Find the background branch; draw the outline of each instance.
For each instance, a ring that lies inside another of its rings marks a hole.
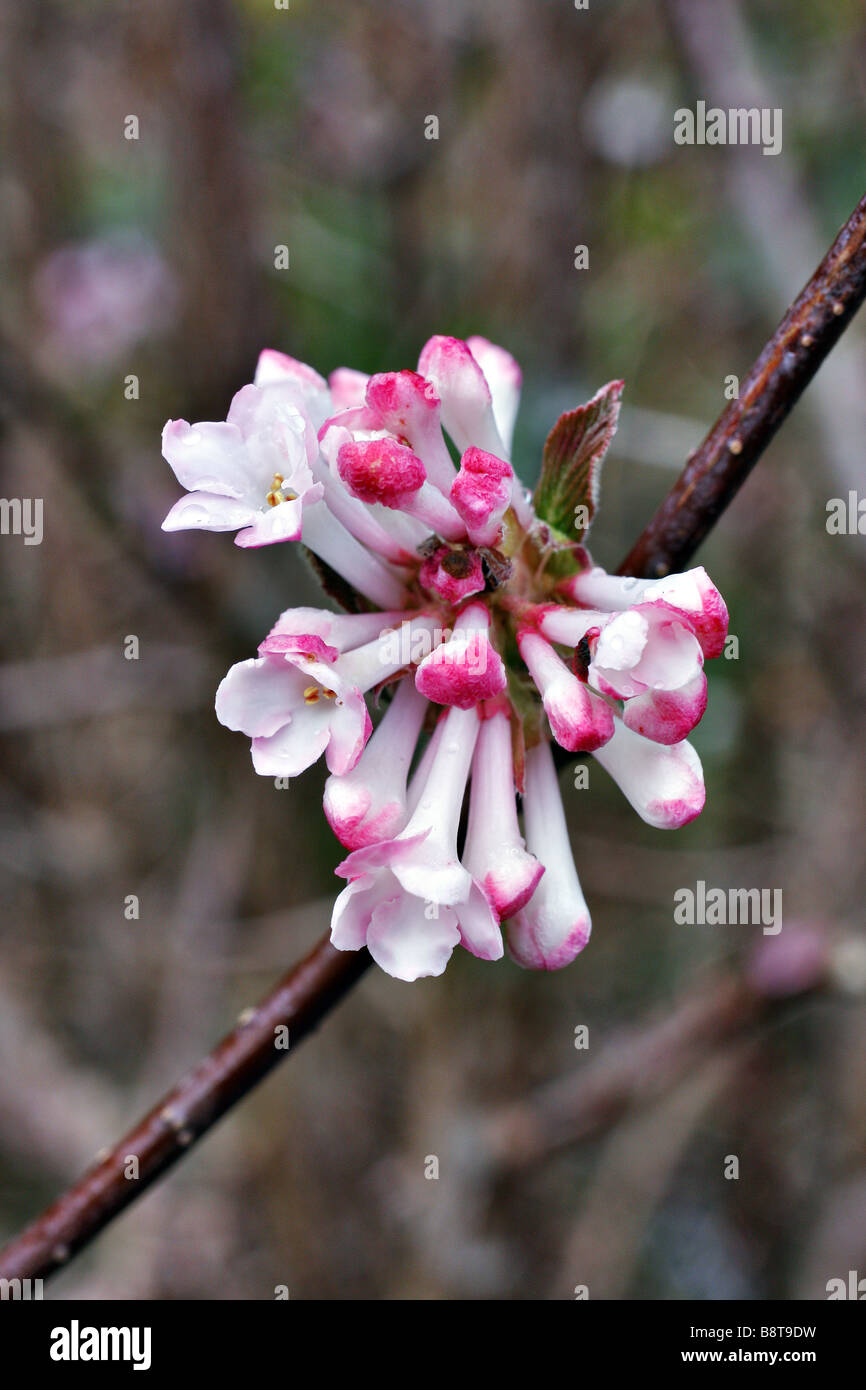
[[[621,565],[619,573],[655,578],[683,568],[734,496],[862,303],[866,292],[866,199],[864,195],[812,277],[787,313],[740,385],[739,397],[728,405],[699,447],[692,453],[680,477]]]

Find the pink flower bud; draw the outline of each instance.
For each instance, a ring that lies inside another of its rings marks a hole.
[[[387,507],[400,508],[420,489],[426,478],[423,462],[408,447],[388,438],[382,438],[360,442],[346,442],[338,449],[337,466],[340,477],[353,494],[365,503],[381,503]]]
[[[451,500],[464,522],[471,543],[482,546],[496,546],[501,538],[503,517],[511,502],[513,479],[512,466],[496,456],[476,447],[469,447],[462,456],[460,470],[451,487]]]

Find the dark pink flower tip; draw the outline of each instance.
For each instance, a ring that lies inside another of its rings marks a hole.
[[[703,591],[703,606],[701,612],[689,614],[694,629],[706,657],[711,658],[720,656],[723,652],[728,630],[729,618],[728,610],[723,597],[707,577],[706,584]]]
[[[706,794],[705,789],[702,784],[696,791],[694,799],[688,797],[663,799],[659,798],[648,801],[644,819],[650,824],[663,829],[679,829],[696,819],[704,808]]]
[[[501,856],[503,861],[485,875],[482,886],[489,902],[500,918],[505,919],[517,913],[528,903],[545,871],[545,866],[525,851],[513,851],[509,854]]]
[[[473,631],[457,635],[428,654],[417,669],[415,683],[419,692],[434,703],[468,709],[503,692],[507,685],[506,672],[501,658],[484,631]]]
[[[492,544],[497,537],[502,516],[509,505],[511,497],[513,470],[507,462],[473,445],[464,452],[458,474],[451,487],[451,500],[475,540],[474,532],[489,530],[490,535],[475,541],[481,544]]]
[[[548,641],[531,627],[522,627],[517,636],[519,650],[538,688],[555,740],[570,752],[595,752],[613,737],[614,721],[611,706],[571,672],[556,654]]]
[[[260,656],[285,657],[290,658],[295,655],[334,664],[340,655],[339,649],[328,644],[319,636],[314,634],[289,634],[273,632],[260,643],[258,650]]]
[[[489,700],[478,710],[479,716],[482,720],[487,720],[503,714],[510,718],[513,713],[511,702],[506,693],[497,695]],[[518,787],[517,791],[522,791],[522,787]]]
[[[366,441],[345,443],[340,447],[337,457],[337,466],[341,479],[353,494],[366,503],[381,503],[387,507],[396,508],[421,488],[427,476],[424,465],[411,449],[391,439],[385,438]]]
[[[437,595],[447,602],[455,604],[468,597],[485,589],[485,578],[480,557],[475,551],[440,546],[420,567],[419,580],[423,588]]]
[[[575,921],[562,939],[557,937],[553,945],[547,943],[544,933],[531,919],[532,903],[507,923],[506,934],[508,952],[515,963],[526,969],[553,971],[567,967],[585,947],[590,937],[590,923],[588,917],[582,917]]]
[[[434,385],[416,372],[409,370],[402,370],[397,372],[380,373],[371,377],[366,388],[366,401],[369,408],[377,413],[383,426],[396,434],[409,437],[427,422],[438,423],[440,406],[439,396]]]
[[[359,792],[355,797],[354,806],[347,801],[339,805],[326,796],[324,803],[325,814],[332,831],[344,846],[351,851],[376,844],[395,836],[401,827],[405,814],[405,806],[400,802],[387,803],[369,816],[370,798]]]
[[[681,743],[702,719],[707,705],[707,679],[702,669],[693,679],[682,687],[671,691],[653,690],[627,700],[623,709],[623,721],[626,726],[644,737],[663,745],[673,745]]]
[[[662,603],[687,619],[696,635],[706,658],[713,658],[722,654],[728,629],[729,615],[724,599],[702,565],[681,574],[674,574],[644,586],[644,601],[651,604]]]
[[[554,737],[560,746],[571,752],[594,752],[605,745],[612,738],[614,731],[614,718],[611,706],[583,686],[577,684],[577,689],[584,691],[588,698],[586,701],[569,697],[571,691],[560,698],[545,700],[545,707]]]

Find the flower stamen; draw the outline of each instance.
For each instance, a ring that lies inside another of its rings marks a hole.
[[[283,475],[274,472],[271,489],[266,493],[266,501],[271,508],[287,501],[292,501],[297,499],[298,494],[289,487],[283,485],[284,481]]]
[[[320,698],[331,699],[337,699],[336,692],[331,689],[319,686],[315,684],[311,684],[310,686],[306,687],[303,693],[304,700],[307,705],[317,704]]]

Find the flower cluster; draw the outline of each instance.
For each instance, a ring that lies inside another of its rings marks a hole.
[[[570,962],[590,937],[590,919],[572,857],[552,747],[593,755],[644,820],[657,828],[681,827],[701,812],[705,795],[701,763],[687,738],[706,706],[705,658],[720,655],[728,626],[725,603],[702,568],[652,581],[616,577],[594,566],[582,541],[596,502],[598,469],[615,427],[622,385],[615,382],[559,421],[548,441],[539,485],[531,499],[512,470],[510,455],[522,375],[512,355],[483,338],[434,337],[425,345],[417,368],[369,376],[341,367],[326,381],[308,366],[275,351],[262,352],[254,380],[234,397],[225,423],[168,422],[162,450],[186,492],[166,517],[164,528],[232,531],[243,548],[301,540],[356,611],[295,608],[284,611],[253,657],[232,667],[216,692],[219,721],[251,738],[254,769],[267,777],[295,777],[324,755],[330,773],[324,792],[324,814],[348,853],[336,872],[347,881],[334,906],[331,941],[340,950],[367,948],[383,969],[405,981],[441,973],[458,943],[482,959],[499,959],[505,946],[521,966],[553,970]],[[382,715],[374,732],[366,698]]]

